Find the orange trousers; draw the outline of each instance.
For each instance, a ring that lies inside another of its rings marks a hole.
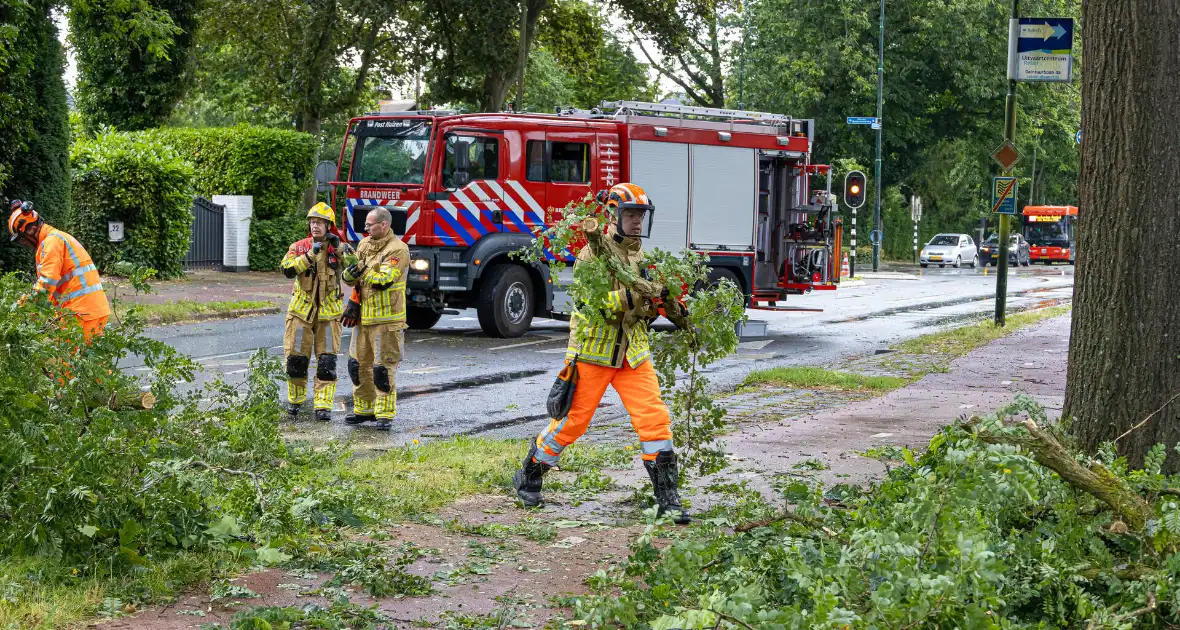
[[[101,333],[108,321],[108,315],[90,320],[81,320],[79,317],[79,321],[83,329],[84,337],[84,341],[88,342],[97,334]]]
[[[652,461],[663,450],[671,451],[673,446],[669,411],[661,399],[657,376],[650,360],[633,369],[626,361],[621,368],[606,367],[580,362],[577,367],[579,375],[570,411],[565,419],[551,419],[547,428],[539,434],[536,440],[536,460],[551,465],[556,465],[562,451],[585,433],[609,384],[615,389],[631,417],[632,426],[641,440],[642,459]]]

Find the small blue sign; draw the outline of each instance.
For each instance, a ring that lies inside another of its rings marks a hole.
[[[1082,131],[1078,130],[1075,136],[1075,139],[1076,143],[1080,144],[1082,140]]]
[[[992,207],[992,214],[999,214],[1016,215],[1016,193],[1017,183],[1015,177],[993,177],[993,184]]]
[[[854,125],[872,125],[877,124],[878,119],[875,117],[847,117],[847,124]]]

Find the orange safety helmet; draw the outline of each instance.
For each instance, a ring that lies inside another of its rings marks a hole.
[[[632,183],[621,183],[613,186],[609,189],[600,191],[596,197],[597,201],[614,214],[616,225],[617,234],[624,237],[638,238],[647,238],[650,234],[652,224],[654,216],[654,205],[642,187]],[[628,234],[623,228],[622,219],[624,211],[641,211],[644,215],[639,234]]]
[[[23,237],[26,229],[29,225],[39,222],[41,219],[35,210],[31,201],[23,201],[16,199],[11,202],[10,207],[11,214],[8,223],[8,228],[10,235],[10,242],[15,241],[19,238]]]

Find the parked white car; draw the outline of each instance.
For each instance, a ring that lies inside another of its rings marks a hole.
[[[972,238],[966,234],[938,234],[933,237],[920,252],[920,265],[924,268],[931,264],[937,264],[940,268],[950,264],[957,269],[965,263],[974,269],[978,263],[978,249]]]

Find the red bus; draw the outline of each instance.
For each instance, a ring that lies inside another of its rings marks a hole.
[[[1030,259],[1032,263],[1040,262],[1047,265],[1059,262],[1074,264],[1076,256],[1076,229],[1078,208],[1074,206],[1026,206],[1023,211],[1024,226],[1023,233],[1030,246]]]

